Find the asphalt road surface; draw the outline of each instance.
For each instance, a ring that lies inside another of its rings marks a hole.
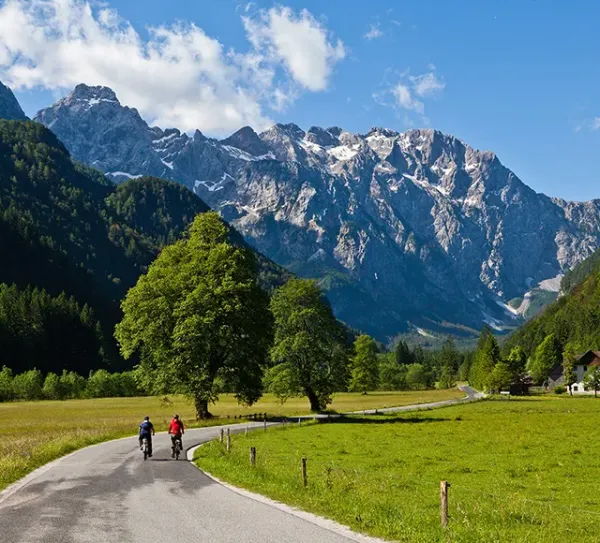
[[[135,437],[105,443],[86,448],[54,462],[30,475],[0,495],[0,543],[150,543],[198,542],[217,543],[348,543],[362,538],[347,537],[271,506],[241,495],[213,481],[182,457],[178,462],[170,458],[170,436],[158,433],[154,439],[154,456],[144,462]],[[221,430],[216,428],[189,429],[184,436],[184,446],[188,447],[214,439]],[[248,424],[229,426],[234,431],[242,431]],[[470,398],[476,393],[470,389],[465,391]]]

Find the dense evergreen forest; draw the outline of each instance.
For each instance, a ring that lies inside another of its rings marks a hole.
[[[114,325],[121,317],[119,303],[163,247],[179,238],[197,214],[207,211],[207,205],[183,185],[154,178],[142,178],[115,185],[98,172],[74,162],[63,145],[48,129],[34,122],[0,120],[0,284],[4,285],[0,291],[0,366],[7,365],[17,372],[37,366],[47,371],[75,370],[83,373],[103,367],[119,370],[126,367],[118,353],[113,338]],[[282,284],[288,274],[259,254],[261,281],[269,288]],[[87,346],[94,352],[84,356],[73,336],[77,327],[65,337],[66,322],[76,322],[94,336]],[[28,323],[42,330],[38,338],[25,349],[21,348],[28,340],[23,328],[25,321],[16,318],[33,307],[44,309]],[[74,351],[67,357],[57,344],[66,338]],[[243,244],[241,236],[233,230],[231,235],[235,242]],[[56,313],[64,316],[55,320]]]

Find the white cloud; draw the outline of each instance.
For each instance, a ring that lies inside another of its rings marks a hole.
[[[410,79],[413,85],[414,92],[419,96],[424,97],[433,95],[444,90],[445,86],[445,82],[437,77],[435,71],[434,71],[417,76],[411,76]]]
[[[383,36],[383,33],[379,27],[379,25],[371,24],[368,31],[363,35],[364,38],[370,41],[379,38]]]
[[[414,98],[413,94],[408,86],[401,83],[398,83],[391,91],[395,98],[398,105],[405,109],[415,111],[420,114],[424,114],[424,103]]]
[[[243,18],[248,37],[256,49],[264,54],[270,61],[282,63],[296,83],[310,91],[320,91],[327,88],[329,78],[335,64],[344,58],[346,53],[343,43],[339,40],[334,43],[331,39],[327,30],[305,9],[298,16],[288,7],[279,6],[261,12],[254,18],[247,17]]]
[[[428,125],[428,120],[425,116],[425,99],[439,97],[445,88],[445,83],[441,77],[437,75],[436,70],[434,65],[429,65],[430,71],[419,75],[410,75],[410,71],[406,71],[395,76],[396,80],[394,83],[387,82],[383,85],[384,89],[373,94],[375,101],[382,105],[415,113],[421,117],[421,121]]]
[[[591,125],[591,130],[595,131],[600,129],[600,117],[596,117],[592,120]]]
[[[254,46],[245,54],[225,50],[223,45],[192,23],[149,28],[146,40],[114,10],[82,0],[7,0],[0,8],[0,77],[7,84],[17,89],[40,87],[63,92],[80,83],[112,87],[123,103],[137,108],[148,120],[161,126],[176,126],[187,131],[197,128],[212,134],[228,133],[247,123],[260,130],[272,122],[264,110],[268,107],[279,110],[289,106],[299,95],[299,87],[313,91],[326,89],[332,65],[343,57],[344,50],[341,42],[331,46],[326,30],[305,10],[297,17],[288,7],[270,11],[269,26],[256,26],[267,33],[260,44],[254,42],[255,35],[248,36]],[[264,42],[269,36],[274,50],[265,55]],[[279,69],[280,59],[286,62],[291,76]],[[301,39],[300,43],[294,52],[294,39]]]

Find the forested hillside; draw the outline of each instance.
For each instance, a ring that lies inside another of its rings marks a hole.
[[[585,280],[590,274],[600,272],[600,250],[595,252],[589,257],[571,270],[565,274],[561,282],[561,292],[567,294],[571,292],[574,288]]]
[[[536,349],[549,335],[553,334],[561,348],[565,349],[569,344],[570,349],[576,352],[581,352],[591,349],[600,349],[600,254],[596,252],[563,278],[561,289],[565,294],[547,308],[539,315],[525,324],[512,335],[508,339],[505,345],[507,352],[512,346],[520,345],[528,355],[532,355]]]
[[[190,191],[178,184],[153,178],[133,179],[116,186],[98,172],[74,163],[68,152],[52,132],[36,122],[0,121],[0,284],[17,285],[18,291],[10,290],[14,306],[25,308],[39,298],[50,308],[52,299],[67,301],[73,316],[84,309],[101,323],[99,340],[93,345],[105,344],[102,353],[86,358],[95,369],[100,364],[117,369],[123,366],[112,339],[114,325],[120,317],[119,302],[164,246],[179,237],[197,214],[206,211],[209,207]],[[17,372],[40,363],[40,356],[32,351],[16,358],[4,347],[0,351],[0,366],[7,364]],[[87,371],[76,358],[65,358],[56,349],[54,361],[44,361],[47,370],[58,371],[65,369]],[[9,330],[14,330],[15,312],[6,310],[0,316],[0,333],[4,333],[1,344],[22,341],[16,332],[8,339]],[[263,280],[278,285],[285,275],[280,268],[263,258],[259,258]],[[56,330],[51,335],[66,341],[64,334]],[[232,231],[232,236],[241,241],[240,235]]]

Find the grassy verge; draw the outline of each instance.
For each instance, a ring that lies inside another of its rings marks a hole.
[[[200,448],[197,453],[197,465],[218,477],[237,485],[336,520],[357,530],[388,539],[411,542],[455,541],[460,542],[507,542],[600,541],[597,528],[600,517],[600,496],[597,490],[600,478],[599,446],[600,402],[590,398],[565,398],[544,397],[491,401],[396,416],[361,417],[347,422],[312,424],[305,428],[290,427],[234,437],[229,456],[217,442]],[[450,525],[446,531],[440,527],[439,496],[440,480],[450,481]],[[308,488],[303,488],[300,473],[300,461],[303,456],[308,459]],[[257,467],[249,467],[248,449],[251,445],[257,448]]]
[[[146,398],[116,398],[85,400],[31,402],[20,402],[0,404],[0,490],[41,465],[84,446],[134,434],[144,415],[150,415],[158,431],[166,429],[171,416],[177,411],[188,426],[195,426],[193,405],[183,397],[170,397],[171,403],[167,405],[158,398]],[[357,394],[337,394],[331,408],[339,411],[421,403],[460,396],[460,391],[423,391],[411,392],[374,393],[364,396]],[[220,418],[212,420],[209,424],[222,424],[229,421],[230,417],[266,412],[270,415],[292,415],[307,413],[307,401],[303,399],[294,399],[281,406],[274,397],[268,395],[251,408],[240,406],[232,396],[224,394],[211,411]]]

